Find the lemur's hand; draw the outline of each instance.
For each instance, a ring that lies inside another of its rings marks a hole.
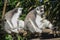
[[[46,17],[43,17],[41,21],[39,22],[43,22],[43,19],[44,21]]]

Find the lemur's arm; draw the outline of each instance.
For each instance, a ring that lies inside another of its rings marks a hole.
[[[44,22],[42,21],[46,19],[46,16],[44,15],[41,21]]]

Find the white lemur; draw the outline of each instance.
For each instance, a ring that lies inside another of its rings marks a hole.
[[[33,33],[36,32],[42,33],[42,31],[45,27],[49,27],[51,30],[53,25],[49,22],[49,21],[45,19],[44,12],[44,5],[42,5],[37,7],[36,8],[28,13],[26,17],[24,22],[25,24],[25,29],[26,29]]]
[[[13,33],[11,32],[18,33],[19,33],[19,30],[22,29],[23,29],[24,25],[24,21],[22,20],[18,20],[19,17],[22,13],[22,8],[15,8],[15,9],[8,11],[5,15],[5,19],[6,19],[4,28],[7,33]]]

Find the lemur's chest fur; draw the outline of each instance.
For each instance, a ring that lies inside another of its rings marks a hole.
[[[36,15],[36,20],[35,21],[38,27],[41,28],[42,28],[43,24],[42,23],[44,22],[41,22],[42,18],[38,15]]]
[[[20,13],[15,13],[12,18],[11,20],[13,24],[14,27],[17,27],[17,23]]]

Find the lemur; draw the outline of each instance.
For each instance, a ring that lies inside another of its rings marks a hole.
[[[26,17],[24,22],[25,26],[25,30],[26,29],[32,32],[32,33],[36,32],[40,31],[38,32],[41,32],[39,28],[38,27],[38,26],[35,21],[36,19],[37,14],[36,10],[39,10],[36,8],[34,9],[28,13]],[[40,7],[40,6],[39,5],[39,7]],[[38,30],[39,31],[37,31],[37,30]]]
[[[24,27],[24,21],[20,20],[18,20],[19,17],[22,13],[22,8],[15,8],[15,9],[8,11],[5,15],[5,19],[6,19],[4,28],[7,33],[13,33],[11,32],[18,33],[19,33],[19,31],[17,31]],[[20,29],[20,27],[21,27],[21,28]]]
[[[43,5],[36,7],[36,8],[28,13],[26,17],[24,22],[25,24],[25,29],[26,29],[33,33],[37,32],[42,33],[42,30],[47,26],[51,29],[52,29],[52,25],[49,21],[45,19],[44,12],[44,5]]]

